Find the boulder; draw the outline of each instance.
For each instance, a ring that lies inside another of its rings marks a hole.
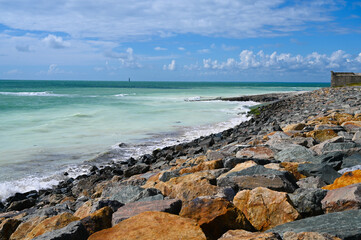
[[[15,232],[11,234],[10,239],[11,240],[20,240],[24,239],[29,232],[47,217],[43,216],[38,216],[32,218],[27,221],[23,222],[16,228]]]
[[[286,149],[289,148],[295,147],[300,145],[298,145],[293,143],[292,139],[281,139],[273,138],[269,140],[265,143],[265,144],[273,149],[281,151]]]
[[[347,121],[341,124],[341,126],[348,132],[354,133],[360,130],[361,130],[361,121]]]
[[[79,218],[83,218],[87,216],[91,213],[93,201],[91,200],[89,200],[87,201],[81,205],[74,214],[74,216]]]
[[[277,226],[267,231],[268,232],[274,232],[279,233],[282,237],[287,232],[294,232],[298,233],[305,232],[318,232],[327,233],[334,236],[338,237],[342,239],[361,239],[361,228],[355,226],[361,226],[361,210],[350,210],[341,212],[331,213],[303,219]]]
[[[153,189],[145,189],[138,186],[130,185],[126,185],[124,186],[116,187],[111,189],[109,194],[105,194],[104,195],[104,191],[102,197],[106,197],[109,195],[109,200],[115,200],[119,202],[124,204],[127,203],[137,201],[143,198],[160,194],[159,190]]]
[[[337,143],[342,143],[344,141],[344,137],[338,136],[339,137],[335,137],[331,139],[325,141],[310,148],[313,151],[319,155],[323,154],[324,150],[323,150],[326,144]]]
[[[297,185],[301,188],[320,188],[326,185],[326,184],[323,180],[322,181],[320,176],[313,176],[305,178],[299,180],[297,183]]]
[[[65,227],[49,232],[47,232],[33,239],[34,240],[85,240],[87,239],[89,235],[87,231],[80,221],[74,221]]]
[[[250,232],[243,230],[230,230],[225,233],[222,236],[219,240],[265,240],[281,240],[280,236],[276,233],[266,233],[254,232]]]
[[[237,164],[245,162],[251,160],[249,159],[245,159],[233,157],[227,157],[223,159],[223,163],[224,167],[230,169],[234,168]]]
[[[167,212],[173,214],[178,214],[180,211],[182,206],[182,202],[179,200],[173,199],[169,199],[167,200],[160,200],[144,202],[135,202],[126,204],[115,212],[114,213],[112,217],[112,224],[113,226],[124,220],[134,216],[140,213],[148,211],[152,211]]]
[[[16,201],[11,202],[11,203],[7,210],[9,211],[13,210],[20,211],[34,206],[37,200],[30,198],[28,199],[27,199]]]
[[[323,214],[322,206],[321,202],[327,194],[327,190],[320,189],[314,188],[299,188],[293,193],[288,195],[293,205],[300,214],[304,217],[316,216],[317,215]]]
[[[125,220],[116,225],[111,228],[100,231],[93,234],[87,240],[115,240],[113,239],[122,240],[145,239],[149,240],[168,239],[178,239],[201,240],[206,240],[206,237],[197,223],[193,219],[185,218],[172,214],[161,212],[144,212],[135,216]]]
[[[325,129],[323,130],[314,130],[306,133],[306,137],[311,137],[317,141],[318,142],[322,142],[333,138],[338,136],[338,134],[334,131],[331,129]]]
[[[208,161],[217,160],[225,158],[228,154],[225,153],[221,151],[216,151],[208,150],[206,154],[207,159]]]
[[[107,206],[111,208],[113,211],[114,212],[118,210],[118,209],[124,205],[125,204],[120,203],[119,201],[106,199],[101,199],[95,202],[94,203],[92,207],[91,212],[92,213],[102,208]]]
[[[234,172],[238,172],[245,169],[250,167],[255,166],[258,164],[251,160],[241,163],[238,164],[229,171],[219,176],[219,178],[221,178],[225,177],[229,174]]]
[[[313,158],[314,154],[314,152],[307,148],[302,146],[296,145],[297,146],[290,147],[283,150],[279,152],[275,155],[275,159],[280,161],[283,162],[304,162],[309,160]]]
[[[303,130],[303,129],[306,125],[302,123],[295,123],[297,124],[292,124],[288,125],[285,127],[283,129],[284,132],[293,131]]]
[[[83,224],[85,228],[89,234],[99,231],[103,229],[110,228],[112,225],[112,218],[113,210],[109,207],[107,206],[100,209],[86,217],[82,219],[81,220],[82,226]]]
[[[184,204],[181,211],[179,215],[182,217],[192,218],[198,223],[207,237],[207,239],[214,240],[219,238],[225,232],[230,229],[243,229],[252,230],[253,228],[245,217],[243,213],[239,210],[230,202],[224,199],[220,198],[213,199],[211,198],[197,198]]]
[[[21,221],[16,219],[10,218],[5,220],[0,223],[0,239],[3,240],[8,240],[10,237],[15,231],[19,225],[20,225]]]
[[[361,165],[355,165],[355,166],[348,168],[344,168],[338,171],[338,173],[343,174],[347,172],[351,172],[357,170],[361,170]]]
[[[342,176],[338,178],[330,185],[324,186],[323,189],[331,190],[343,187],[354,184],[359,183],[361,183],[361,170],[356,170],[352,172],[347,172],[342,175]]]
[[[180,175],[187,173],[192,173],[207,170],[211,170],[216,169],[223,168],[223,164],[222,159],[217,159],[219,160],[215,160],[204,162],[192,167],[184,168],[178,171]]]
[[[320,125],[316,125],[314,128],[314,130],[325,130],[329,129],[335,131],[335,132],[344,131],[344,128],[338,125],[328,124],[318,124]]]
[[[328,184],[332,183],[335,179],[341,176],[338,172],[334,170],[331,166],[323,164],[300,164],[298,167],[298,172],[308,177],[311,176],[319,176],[321,180]]]
[[[227,187],[232,186],[237,187],[240,189],[253,189],[257,187],[266,187],[270,189],[278,191],[292,192],[298,187],[296,184],[296,180],[292,174],[288,172],[284,171],[280,171],[266,168],[262,166],[256,165],[237,172],[233,172],[228,174],[224,177],[217,179],[217,185],[220,187]]]
[[[326,233],[310,232],[294,233],[296,232],[285,232],[283,236],[283,240],[296,240],[294,239],[301,240],[342,240],[339,238]]]
[[[360,145],[356,143],[352,142],[343,142],[339,143],[327,143],[323,146],[322,150],[322,154],[328,153],[331,152],[348,152],[352,151],[352,152],[360,149]]]
[[[306,178],[306,176],[298,172],[298,166],[302,163],[292,162],[281,162],[279,165],[287,171],[293,174],[296,179],[299,180],[303,178]]]
[[[361,207],[361,183],[350,185],[343,187],[339,188],[328,191],[328,192],[326,196],[322,201],[322,207],[323,209],[326,213],[343,211],[347,210],[356,209],[360,209]]]
[[[359,153],[355,153],[350,156],[345,158],[346,159],[343,159],[342,163],[341,168],[348,168],[352,167],[356,165],[361,165],[361,154]]]
[[[244,213],[246,217],[256,230],[260,231],[264,231],[268,229],[272,228],[278,225],[298,219],[300,215],[297,211],[292,205],[289,201],[286,193],[273,191],[269,189],[261,187],[259,187],[252,190],[245,190],[238,192],[233,201],[235,206],[239,209]]]
[[[332,152],[325,154],[315,157],[312,162],[318,164],[325,164],[330,166],[336,170],[339,170],[341,166],[343,159],[347,156],[345,153],[341,152]]]
[[[361,131],[358,131],[353,135],[352,140],[353,141],[357,143],[361,143]]]
[[[146,164],[142,163],[139,163],[131,167],[124,171],[124,176],[128,178],[134,175],[141,174],[147,172],[150,168],[150,166]]]
[[[274,157],[274,152],[269,148],[268,147],[256,146],[257,147],[253,147],[245,148],[237,152],[236,157],[239,158],[248,158],[265,159],[273,159]]]

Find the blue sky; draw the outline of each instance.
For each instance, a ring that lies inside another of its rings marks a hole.
[[[55,1],[43,0],[0,0],[0,79],[94,80],[126,80],[130,77],[134,81],[269,81],[304,82],[326,82],[330,80],[330,71],[348,71],[361,72],[361,1],[320,0],[302,1],[268,0],[172,0],[138,0],[134,1],[114,0],[59,0]]]

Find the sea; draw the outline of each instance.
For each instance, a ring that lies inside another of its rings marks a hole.
[[[259,104],[254,102],[208,101],[213,98],[295,91],[309,91],[323,87],[328,87],[330,83],[256,83],[234,82],[206,82],[104,81],[68,81],[0,80],[0,201],[15,193],[48,188],[67,178],[87,173],[92,165],[104,166],[112,162],[123,161],[131,157],[135,158],[146,153],[150,153],[155,149],[192,140],[199,137],[222,131],[248,120],[247,113],[250,107]]]

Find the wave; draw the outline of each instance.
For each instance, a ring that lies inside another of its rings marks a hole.
[[[0,95],[20,96],[41,96],[54,97],[58,97],[71,96],[68,94],[56,94],[50,91],[45,91],[43,92],[0,92]]]
[[[201,97],[200,96],[197,96],[193,97],[189,97],[184,99],[184,101],[200,101],[201,99]]]
[[[132,95],[136,95],[136,93],[131,93],[133,94],[117,94],[112,96],[119,97],[123,97]]]

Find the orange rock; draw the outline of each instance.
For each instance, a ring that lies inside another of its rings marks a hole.
[[[306,176],[298,172],[298,167],[299,165],[304,163],[303,161],[302,163],[296,162],[283,162],[279,164],[287,171],[292,173],[298,181],[299,180],[303,178],[306,178]]]
[[[251,160],[247,161],[246,162],[237,164],[236,166],[229,171],[219,176],[219,178],[220,178],[224,177],[233,172],[237,172],[256,165],[258,164]]]
[[[337,178],[333,183],[333,184],[322,187],[322,189],[331,190],[347,186],[353,184],[360,183],[361,181],[361,170],[354,170],[356,171],[348,172],[344,173],[341,177]]]
[[[358,131],[361,127],[361,121],[347,121],[343,123],[342,124],[341,126],[345,128],[348,132],[354,132]]]
[[[339,123],[331,117],[329,116],[321,116],[323,117],[319,117],[315,118],[307,123],[307,125],[312,125],[327,124],[331,124],[336,125]]]
[[[3,239],[5,240],[9,239],[9,238],[11,235],[17,228],[21,222],[21,221],[16,219],[10,218],[5,220],[0,224],[0,239],[3,240]]]
[[[342,124],[344,122],[348,121],[352,121],[353,119],[353,115],[346,113],[341,113],[335,112],[329,115],[329,116],[335,120],[336,120],[338,124]]]
[[[25,222],[22,222],[18,227],[14,233],[10,236],[10,240],[21,240],[25,238],[28,233],[42,221],[45,219],[46,219],[45,215],[44,217],[35,217]]]
[[[247,157],[249,158],[266,159],[270,159],[274,158],[274,153],[270,148],[266,147],[257,146],[255,147],[245,148],[239,151],[238,151],[236,156],[239,158]]]
[[[100,209],[93,213],[89,216],[82,219],[81,220],[82,223],[85,227],[89,234],[93,234],[93,233],[104,229],[109,228],[112,226],[112,216],[113,212],[111,208],[107,206]]]
[[[330,129],[325,129],[323,130],[314,130],[306,133],[306,137],[311,137],[315,139],[315,140],[319,142],[323,142],[323,141],[331,139],[338,136],[338,134],[337,133]]]
[[[305,126],[306,125],[302,123],[298,123],[296,124],[292,124],[288,125],[285,127],[283,129],[284,132],[293,131],[303,130],[303,129]]]
[[[71,213],[63,213],[46,219],[42,221],[28,233],[24,239],[25,240],[29,240],[47,232],[62,228],[66,226],[70,223],[79,219],[78,217],[74,217]]]
[[[222,237],[218,239],[221,240],[279,240],[280,238],[278,234],[276,233],[266,233],[254,232],[250,232],[243,230],[230,230],[223,234]]]
[[[283,240],[342,240],[339,238],[325,233],[311,232],[303,232],[299,233],[291,232],[285,232],[283,235]]]
[[[252,190],[244,190],[237,193],[233,200],[235,206],[241,210],[256,230],[263,231],[270,229],[278,225],[293,221],[299,218],[301,216],[288,201],[287,193],[274,191],[262,187],[258,187]]]
[[[113,239],[122,240],[162,240],[173,239],[206,240],[205,236],[198,224],[194,220],[163,212],[144,212],[123,221],[111,228],[100,231],[93,234],[87,240],[115,240]]]
[[[250,224],[242,212],[238,209],[230,202],[222,198],[211,199],[207,198],[197,198],[184,204],[179,215],[183,217],[191,218],[197,221],[200,226],[207,237],[207,239],[217,239],[225,232],[230,229],[244,229],[253,230]]]
[[[92,206],[92,200],[89,200],[84,203],[83,204],[82,206],[78,208],[76,212],[75,211],[74,216],[79,218],[83,218],[89,215],[90,215],[91,210]]]
[[[59,203],[63,203],[67,201],[73,202],[77,200],[73,197],[66,197]]]
[[[185,168],[184,168],[179,171],[180,175],[181,175],[185,173],[192,173],[201,171],[208,170],[218,169],[223,167],[223,163],[221,159],[217,160],[216,160],[204,162],[200,164],[193,167]]]

